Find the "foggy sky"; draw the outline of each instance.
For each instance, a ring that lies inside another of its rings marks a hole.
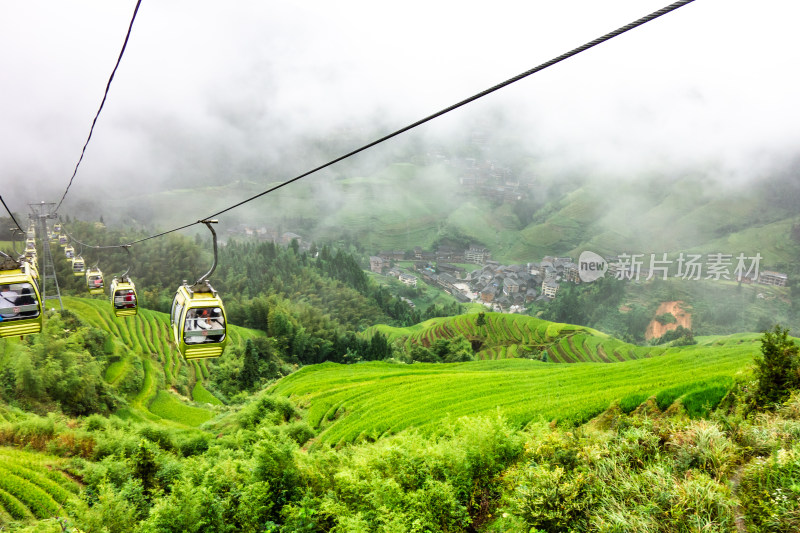
[[[516,75],[668,4],[649,0],[534,2],[421,1],[387,2],[143,0],[126,52],[65,206],[95,192],[140,191],[184,185],[195,175],[202,180],[264,179],[264,184],[289,178],[325,162],[314,152],[299,157],[291,150],[300,140],[335,134],[348,151]],[[583,167],[602,175],[626,176],[655,165],[712,165],[725,182],[751,179],[795,152],[800,136],[799,76],[800,50],[793,37],[800,7],[796,1],[697,0],[691,4],[422,127],[419,135],[444,136],[501,109],[514,120],[502,129],[542,157],[542,168]],[[136,1],[82,0],[6,0],[0,3],[0,192],[17,211],[30,201],[60,199],[75,165],[121,47]],[[388,157],[393,147],[379,145],[365,157]]]

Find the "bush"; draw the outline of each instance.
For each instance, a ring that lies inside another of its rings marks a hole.
[[[659,314],[654,319],[663,325],[666,324],[672,324],[677,322],[675,316],[671,313],[665,313]]]
[[[767,331],[762,334],[761,355],[754,358],[755,364],[755,374],[757,381],[757,387],[752,400],[757,408],[773,408],[788,398],[792,390],[797,389],[800,385],[800,375],[798,375],[798,346],[788,338],[788,330],[775,325],[772,331]]]
[[[739,489],[739,495],[746,518],[753,531],[769,533],[786,533],[800,531],[800,509],[797,504],[800,499],[800,446],[796,445],[790,450],[780,450],[768,459],[754,462],[745,469]]]

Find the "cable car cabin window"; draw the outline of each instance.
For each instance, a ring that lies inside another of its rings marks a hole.
[[[184,329],[184,340],[185,344],[217,343],[221,342],[225,336],[225,322],[220,308],[195,308],[197,309],[188,309]]]
[[[103,279],[101,275],[90,275],[88,278],[88,284],[90,288],[103,288]]]
[[[4,321],[27,318],[37,317],[40,312],[33,288],[30,283],[19,283],[0,285],[0,319]]]
[[[122,289],[115,291],[114,297],[114,307],[118,309],[131,308],[136,308],[136,296],[134,290],[130,289]]]
[[[179,305],[177,298],[176,297],[173,301],[171,313],[171,320],[172,324],[178,324],[179,322],[183,307],[180,303]]]

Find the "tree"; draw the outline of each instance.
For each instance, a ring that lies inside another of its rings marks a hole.
[[[244,352],[242,370],[240,374],[240,379],[243,389],[249,389],[259,380],[259,355],[253,343],[252,339],[247,339]]]
[[[772,331],[765,331],[762,336],[761,356],[755,356],[755,373],[757,380],[757,387],[754,400],[758,407],[771,407],[787,399],[792,389],[796,389],[800,384],[800,376],[798,376],[798,347],[788,336],[788,330],[775,325]]]
[[[486,323],[485,314],[484,312],[480,312],[476,320],[476,326],[479,328],[484,327]]]

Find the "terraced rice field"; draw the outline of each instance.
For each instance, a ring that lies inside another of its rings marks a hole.
[[[636,346],[621,341],[591,328],[547,321],[524,315],[493,313],[485,313],[485,325],[477,326],[478,314],[472,314],[432,319],[412,328],[392,328],[388,326],[376,326],[365,331],[365,335],[369,336],[375,331],[380,331],[391,341],[402,340],[407,350],[413,344],[429,346],[438,338],[450,339],[460,335],[470,340],[477,340],[483,344],[476,354],[477,359],[485,360],[516,357],[524,353],[545,353],[548,361],[559,363],[592,362],[616,362],[649,357],[662,353],[665,348]]]
[[[500,413],[519,426],[538,420],[555,421],[565,425],[581,424],[624,398],[631,410],[648,398],[657,395],[669,403],[688,394],[701,395],[716,391],[722,386],[729,389],[735,375],[748,371],[754,354],[759,352],[760,336],[753,335],[708,339],[696,346],[658,349],[659,357],[631,359],[612,364],[604,362],[579,362],[572,364],[552,364],[524,359],[487,360],[452,364],[393,364],[381,362],[362,363],[348,366],[329,363],[307,367],[281,380],[270,388],[271,392],[300,400],[309,406],[308,422],[320,431],[316,444],[334,446],[413,428],[432,432],[448,417]],[[583,351],[599,358],[599,346],[613,354],[628,354],[628,345],[610,338],[593,345],[589,337],[580,341],[576,333],[568,339],[582,346],[581,350],[571,352],[571,343],[558,339],[559,348],[576,357]],[[579,331],[556,324],[550,331]],[[500,322],[494,319],[490,328],[499,329]]]
[[[139,411],[139,415],[152,420],[164,419],[192,426],[198,425],[211,417],[211,412],[203,408],[185,404],[165,391],[175,385],[181,372],[189,372],[190,382],[200,384],[200,401],[206,403],[214,403],[200,383],[209,378],[209,361],[193,361],[189,364],[183,359],[171,340],[171,330],[167,314],[140,308],[135,317],[115,317],[106,299],[64,297],[65,306],[79,314],[87,323],[110,332],[123,347],[118,347],[119,360],[109,365],[105,376],[108,383],[115,384],[125,379],[131,369],[132,361],[138,358],[144,371],[142,386],[129,400],[132,408]],[[248,338],[252,338],[263,333],[230,325],[228,329],[229,345],[242,347]]]
[[[53,517],[63,513],[63,507],[70,502],[77,499],[80,487],[76,482],[67,475],[62,459],[12,448],[0,447],[0,529],[13,522],[22,522]]]

